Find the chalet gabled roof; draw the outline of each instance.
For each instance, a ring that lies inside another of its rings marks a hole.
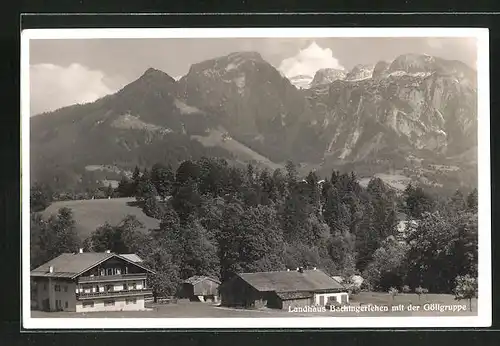
[[[220,281],[212,277],[206,276],[193,276],[183,281],[183,283],[191,284],[194,285],[200,282],[205,280],[209,280],[218,284],[222,283]]]
[[[280,292],[293,292],[308,291],[310,292],[328,290],[339,291],[345,290],[344,286],[321,270],[303,270],[303,272],[295,271],[258,272],[256,273],[241,273],[237,275],[257,290],[261,292],[267,292],[271,291]]]
[[[141,268],[151,273],[154,272],[138,263],[136,263],[125,257],[112,253],[101,253],[85,252],[83,253],[64,253],[40,266],[31,271],[31,277],[48,277],[73,279],[103,262],[111,258],[116,257]],[[50,267],[53,267],[53,272],[50,272]]]

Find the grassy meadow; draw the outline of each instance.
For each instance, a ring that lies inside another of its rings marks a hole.
[[[374,317],[443,316],[472,316],[477,315],[477,299],[472,301],[473,312],[469,312],[468,301],[455,301],[453,295],[445,294],[430,294],[422,295],[419,301],[417,294],[403,294],[396,296],[394,300],[387,293],[371,292],[363,292],[351,297],[350,306],[356,307],[362,305],[372,304],[380,306],[389,306],[389,312],[332,312],[328,310],[322,313],[312,312],[291,312],[285,309],[279,310],[266,308],[258,309],[251,309],[231,308],[219,306],[209,303],[194,302],[183,299],[174,304],[145,304],[149,311],[103,312],[82,313],[64,312],[52,312],[32,311],[32,318],[219,318],[242,317],[326,317],[330,316],[341,317]],[[431,304],[454,305],[466,305],[466,311],[450,312],[423,311],[423,304]],[[419,312],[397,311],[392,311],[391,307],[400,304],[406,305],[421,305]]]
[[[66,207],[72,209],[78,235],[83,239],[89,236],[100,226],[107,222],[112,225],[119,224],[128,214],[136,216],[138,220],[144,224],[145,230],[159,227],[159,220],[147,216],[139,207],[135,205],[135,197],[130,198],[97,199],[91,200],[76,200],[60,201],[52,203],[47,209],[43,211],[44,216],[48,217],[52,214],[56,214],[60,208]]]

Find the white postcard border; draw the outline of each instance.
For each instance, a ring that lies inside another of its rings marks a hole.
[[[21,124],[22,164],[21,168],[22,188],[22,240],[21,244],[22,272],[21,278],[22,296],[21,306],[23,325],[25,329],[171,329],[286,328],[421,328],[491,327],[491,284],[491,217],[490,152],[489,31],[485,28],[213,28],[139,29],[24,29],[21,34]],[[477,39],[478,113],[478,220],[479,233],[478,244],[479,292],[477,316],[381,317],[305,317],[261,318],[257,317],[245,318],[32,318],[30,302],[30,217],[29,204],[30,192],[29,159],[30,142],[29,128],[30,114],[29,41],[35,39],[157,38],[272,38],[368,37],[469,37]]]

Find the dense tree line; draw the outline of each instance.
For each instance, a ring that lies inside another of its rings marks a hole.
[[[156,164],[150,169],[135,169],[132,179],[123,178],[114,193],[120,196],[135,196],[146,214],[161,220],[160,229],[146,230],[133,218],[127,218],[119,226],[105,225],[97,230],[84,244],[88,250],[100,251],[107,249],[118,252],[137,252],[158,273],[152,279],[155,294],[173,294],[180,281],[192,275],[210,275],[226,280],[237,272],[280,270],[299,267],[317,267],[332,275],[340,275],[347,278],[356,273],[364,277],[369,289],[386,290],[392,287],[426,287],[432,292],[452,293],[457,276],[477,277],[477,190],[465,196],[459,191],[450,198],[435,197],[418,186],[409,185],[403,193],[397,193],[377,178],[373,178],[366,188],[359,185],[355,172],[343,173],[335,171],[327,178],[319,178],[315,172],[310,172],[305,179],[300,179],[295,164],[288,162],[284,170],[278,169],[271,171],[250,164],[244,169],[229,165],[222,159],[204,158],[195,161],[183,161],[175,171],[169,165]]]
[[[47,219],[43,218],[41,214],[36,212],[31,212],[30,233],[30,267],[33,269],[65,252],[75,252],[81,245],[81,241],[76,231],[75,222],[71,209],[67,208],[61,208],[56,215],[52,215]]]

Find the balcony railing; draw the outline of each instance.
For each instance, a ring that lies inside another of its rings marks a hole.
[[[81,300],[85,299],[106,298],[122,297],[127,296],[148,295],[152,295],[152,290],[147,288],[144,289],[126,290],[111,291],[101,292],[92,292],[86,293],[82,292],[76,294],[77,299]]]
[[[96,282],[115,281],[128,280],[139,279],[146,279],[147,274],[143,273],[138,273],[140,274],[129,274],[113,275],[109,275],[87,276],[83,276],[78,279],[79,284],[80,283]]]

